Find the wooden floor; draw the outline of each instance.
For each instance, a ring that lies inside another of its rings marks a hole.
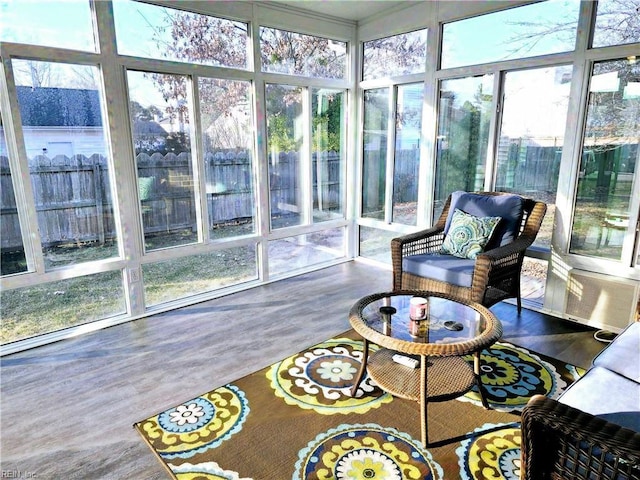
[[[72,479],[162,479],[170,477],[132,427],[133,423],[229,382],[348,329],[347,311],[357,299],[372,292],[391,289],[390,271],[357,262],[351,262],[236,294],[1,358],[1,453],[3,478]],[[491,308],[503,322],[505,340],[583,367],[588,367],[593,357],[604,345],[592,339],[593,330],[527,310],[519,317],[512,305],[503,303]]]

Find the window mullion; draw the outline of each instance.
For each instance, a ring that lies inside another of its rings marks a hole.
[[[258,275],[261,280],[268,280],[268,246],[267,242],[270,232],[270,220],[271,216],[270,205],[270,186],[266,180],[257,182],[254,194],[256,201],[256,222],[257,232],[260,238],[257,255]],[[269,178],[269,172],[267,148],[267,136],[266,115],[253,114],[254,132],[254,144],[255,158],[253,175],[255,180]],[[253,88],[253,112],[266,112],[265,84],[261,76],[257,73]]]
[[[385,223],[390,224],[393,220],[393,202],[394,180],[395,156],[396,117],[397,113],[397,102],[398,90],[397,86],[390,87],[388,108],[389,114],[388,118],[387,133],[386,167],[385,190],[385,198],[384,219]]]
[[[303,213],[302,224],[305,225],[312,223],[313,214],[312,213],[313,204],[312,197],[313,193],[312,170],[312,144],[311,137],[312,133],[311,88],[303,88],[302,101],[302,122],[303,136],[301,152],[303,152],[300,160],[301,164],[300,192],[302,212]]]
[[[484,190],[491,191],[495,189],[496,180],[495,177],[497,168],[497,153],[499,142],[498,136],[501,130],[502,111],[504,106],[504,72],[496,71],[494,74],[495,81],[493,85],[493,91],[492,112],[490,123],[488,136],[489,140],[487,147],[487,152],[485,163]]]
[[[187,89],[188,95],[188,101],[192,106],[192,110],[190,120],[192,127],[192,135],[191,148],[192,152],[191,159],[193,174],[194,189],[196,212],[196,220],[199,242],[208,243],[210,238],[210,230],[206,191],[205,164],[205,160],[202,135],[202,126],[200,114],[200,105],[198,91],[198,76],[189,76],[191,87]]]

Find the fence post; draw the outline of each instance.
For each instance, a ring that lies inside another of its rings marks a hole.
[[[102,177],[100,157],[97,153],[91,157],[93,169],[94,183],[94,189],[96,216],[96,223],[98,231],[97,233],[99,241],[101,245],[105,244],[104,210],[102,191]]]

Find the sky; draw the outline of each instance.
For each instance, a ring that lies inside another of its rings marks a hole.
[[[444,28],[443,51],[443,68],[495,61],[511,57],[510,52],[519,45],[513,42],[513,38],[534,27],[524,23],[551,25],[569,19],[569,24],[577,25],[579,2],[572,0],[561,0],[544,2],[446,24]],[[96,51],[93,37],[90,5],[87,0],[0,0],[0,40],[53,46],[90,51]],[[116,0],[113,4],[119,53],[158,59],[162,56],[153,38],[154,27],[164,24],[166,12],[170,10],[159,7],[122,0]],[[145,106],[153,105],[162,106],[164,101],[151,82],[142,75],[128,75],[132,97]],[[528,55],[549,54],[573,49],[573,40],[559,41],[555,35],[546,35],[539,38],[534,47],[528,51]],[[529,88],[527,95],[513,95],[511,103],[517,102],[521,111],[533,111],[540,102]],[[57,78],[63,80],[59,86],[75,87],[78,81],[70,79],[72,75],[79,75],[77,68],[73,73],[61,66]],[[22,85],[30,85],[30,78],[24,76],[22,70],[15,68],[16,82]],[[535,74],[531,73],[525,81],[529,83]],[[60,2],[66,5],[61,16]],[[461,80],[456,80],[457,88],[462,87]],[[539,130],[542,126],[537,128],[532,124],[529,128]],[[484,36],[478,32],[491,32]],[[473,96],[474,91],[465,93]]]
[[[575,40],[580,3],[574,0],[567,1],[549,1],[507,10],[489,15],[484,15],[450,23],[444,25],[442,68],[448,68],[499,61],[513,58],[556,53],[574,50]],[[573,23],[572,34],[563,35],[563,40],[555,35],[542,35],[537,37],[534,45],[523,54],[515,55],[510,52],[524,45],[513,40],[529,31],[536,31],[534,25],[555,25],[561,22]],[[533,25],[526,25],[529,21]]]
[[[92,19],[89,1],[82,0],[0,0],[0,40],[5,41],[49,46],[94,52],[96,48],[92,28]],[[132,51],[121,51],[126,54],[135,54],[149,58],[159,58],[160,54],[154,41],[143,41],[145,37],[150,39],[152,34],[142,35],[143,30],[152,31],[140,14],[131,7],[143,11],[147,22],[159,24],[162,20],[162,9],[141,4],[133,5],[126,1],[115,1],[114,14],[119,42],[118,49],[123,50],[121,45],[131,45],[135,47]],[[162,98],[155,90],[151,82],[135,75],[136,82],[130,85],[138,101],[147,105],[164,103]],[[58,80],[47,86],[68,87],[77,86],[74,71],[63,64],[55,65],[56,74],[51,77]],[[14,72],[17,85],[31,85],[31,79],[23,73],[23,69],[18,69]],[[64,14],[61,16],[60,3],[65,3]]]

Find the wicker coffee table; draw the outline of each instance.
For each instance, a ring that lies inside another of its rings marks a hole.
[[[354,397],[366,371],[381,388],[395,396],[420,402],[421,409],[422,443],[428,447],[427,403],[450,400],[465,394],[477,384],[483,405],[488,408],[481,381],[480,370],[480,352],[500,339],[502,335],[502,324],[488,309],[477,303],[462,301],[443,295],[416,291],[397,291],[370,295],[359,300],[352,308],[349,315],[351,326],[363,338],[364,348],[363,362],[351,392]],[[417,321],[410,319],[410,302],[415,296],[428,299],[427,318]],[[415,368],[398,363],[393,358],[395,354],[415,359],[418,364]],[[470,365],[462,356],[474,354],[474,367]],[[383,347],[369,355],[370,342]]]

